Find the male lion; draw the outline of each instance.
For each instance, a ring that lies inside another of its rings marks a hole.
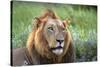
[[[29,37],[27,41],[27,47],[25,48],[20,48],[14,49],[12,55],[13,53],[12,65],[30,65],[43,64],[47,64],[62,63],[66,63],[73,62],[74,60],[74,51],[72,43],[72,39],[71,34],[68,28],[68,25],[69,21],[67,20],[63,20],[65,21],[60,20],[56,14],[51,10],[46,10],[46,11],[42,16],[34,18],[36,19],[34,23],[35,24],[33,29],[31,33],[30,32]]]

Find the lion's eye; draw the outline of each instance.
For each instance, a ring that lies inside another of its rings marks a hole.
[[[50,31],[53,31],[54,30],[53,27],[48,27],[49,32]]]
[[[66,32],[67,31],[66,28],[63,28],[63,32]]]
[[[65,30],[65,28],[62,28],[62,30]]]

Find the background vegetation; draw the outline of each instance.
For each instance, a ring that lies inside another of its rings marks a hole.
[[[32,29],[32,20],[34,20],[34,17],[40,16],[41,12],[44,12],[42,11],[48,8],[54,10],[58,15],[62,19],[70,18],[71,19],[71,23],[69,27],[69,28],[71,31],[73,39],[73,43],[75,47],[76,57],[76,62],[87,61],[96,61],[97,59],[97,8],[96,6],[80,5],[74,5],[58,4],[42,3],[26,2],[22,2],[14,1],[12,4],[12,32],[11,31],[12,35],[12,47],[14,48],[21,47],[25,47],[27,38],[29,33]]]

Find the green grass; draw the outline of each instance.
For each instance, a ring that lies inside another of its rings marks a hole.
[[[61,19],[63,19],[70,18],[71,20],[71,25],[70,23],[69,28],[72,34],[73,39],[73,43],[75,47],[76,51],[76,62],[79,61],[96,61],[97,59],[97,8],[96,6],[76,5],[58,4],[42,3],[26,2],[22,2],[14,1],[12,4],[12,32],[11,31],[12,35],[12,44],[13,48],[21,47],[25,47],[27,39],[29,33],[32,29],[32,20],[34,20],[34,18],[40,16],[42,11],[43,12],[46,9],[51,9],[56,12]]]

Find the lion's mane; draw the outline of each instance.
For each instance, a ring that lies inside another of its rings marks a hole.
[[[45,57],[43,58],[47,59],[45,58],[50,59],[54,62],[53,63],[68,62],[73,62],[74,58],[74,54],[72,42],[71,34],[69,30],[68,28],[67,30],[67,32],[65,40],[66,47],[65,45],[64,50],[63,54],[62,54],[59,56],[54,55],[49,49],[47,45],[48,45],[48,43],[43,34],[43,29],[46,23],[46,21],[48,18],[48,16],[52,17],[54,19],[59,18],[54,12],[50,10],[46,10],[43,15],[37,18],[34,19],[36,19],[34,23],[35,23],[34,27],[32,31],[29,35],[27,42],[27,48],[30,56],[31,56],[33,63],[34,63],[36,58],[41,59],[41,57]],[[36,53],[36,57],[35,55]]]

